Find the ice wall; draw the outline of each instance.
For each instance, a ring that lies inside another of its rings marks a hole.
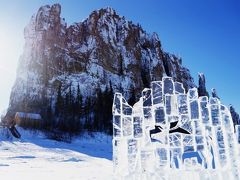
[[[160,81],[155,81],[151,83],[151,88],[142,90],[142,97],[132,108],[120,93],[116,93],[114,97],[113,110],[113,153],[114,179],[200,179],[240,179],[240,175],[239,171],[240,165],[239,156],[240,130],[240,126],[235,127],[237,133],[235,133],[231,116],[227,107],[222,105],[218,98],[198,97],[198,93],[196,88],[191,89],[186,93],[181,83],[175,82],[169,77],[165,77]]]

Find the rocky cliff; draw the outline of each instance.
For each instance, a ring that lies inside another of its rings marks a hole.
[[[161,43],[156,33],[150,34],[143,30],[141,26],[130,21],[119,15],[110,7],[94,11],[90,14],[88,18],[81,22],[68,25],[61,16],[61,7],[58,3],[51,6],[47,5],[42,7],[38,10],[37,14],[32,16],[30,21],[24,30],[25,45],[23,53],[20,58],[17,73],[16,81],[12,89],[8,111],[9,117],[18,111],[39,113],[43,115],[47,112],[46,107],[50,108],[52,114],[54,115],[59,94],[63,96],[70,92],[74,99],[80,91],[85,104],[87,97],[93,97],[97,98],[97,91],[103,91],[107,88],[111,88],[114,92],[118,91],[123,92],[126,99],[130,99],[133,92],[138,98],[143,87],[148,87],[150,82],[154,80],[159,80],[164,76],[171,76],[175,80],[183,83],[186,89],[195,86],[192,78],[188,69],[182,66],[182,59],[172,54],[165,52],[162,48]]]

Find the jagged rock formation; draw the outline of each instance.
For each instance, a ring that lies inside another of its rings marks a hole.
[[[209,98],[209,95],[206,89],[206,85],[205,76],[203,73],[199,73],[198,75],[199,79],[198,94],[200,96],[208,96]]]
[[[25,45],[23,53],[20,58],[17,73],[17,77],[11,93],[8,117],[12,117],[16,111],[40,113],[44,119],[49,114],[55,118],[56,104],[62,102],[60,95],[69,99],[77,97],[77,92],[81,94],[83,104],[87,103],[89,97],[97,98],[99,88],[102,93],[106,89],[111,89],[115,92],[122,92],[128,100],[131,96],[132,91],[136,97],[140,97],[140,92],[144,87],[148,87],[151,81],[162,79],[163,76],[170,76],[176,81],[182,82],[186,90],[187,89],[194,87],[194,82],[188,69],[182,66],[182,60],[175,55],[164,52],[157,34],[149,34],[144,31],[141,26],[133,23],[120,16],[111,8],[100,9],[91,13],[87,19],[81,22],[68,26],[63,18],[60,17],[61,11],[61,7],[58,3],[51,6],[47,5],[40,8],[35,16],[34,14],[29,23],[24,30]],[[67,96],[70,93],[72,97]]]
[[[240,125],[240,118],[239,114],[235,111],[235,109],[231,104],[230,107],[229,107],[233,122],[234,126],[236,125]]]
[[[213,88],[211,89],[212,95],[212,97],[220,99],[218,95],[217,96],[217,92],[215,88]]]

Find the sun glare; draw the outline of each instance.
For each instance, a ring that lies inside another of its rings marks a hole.
[[[13,83],[14,83],[16,71],[17,63],[19,56],[21,52],[22,48],[19,48],[21,44],[19,42],[20,36],[19,38],[13,30],[8,30],[12,28],[10,28],[6,29],[7,26],[2,25],[0,31],[0,98],[1,102],[0,103],[0,112],[4,109],[6,109],[8,104],[9,97]]]
[[[13,38],[9,37],[8,39],[8,33],[1,29],[0,30],[0,67],[1,71],[7,71],[7,66],[10,62],[8,61],[10,61],[10,57],[12,57],[14,52],[11,51],[11,39]]]

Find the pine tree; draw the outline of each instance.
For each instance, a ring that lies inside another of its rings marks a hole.
[[[97,91],[96,94],[97,95],[95,99],[94,108],[94,116],[93,129],[96,131],[102,130],[103,128],[104,108],[105,110],[104,103],[104,99],[103,94],[100,87],[98,87],[96,91]]]
[[[55,115],[58,116],[62,113],[63,109],[63,105],[64,103],[61,91],[61,85],[59,85],[57,94],[57,98],[55,106]]]
[[[104,107],[99,110],[101,110],[101,114],[102,120],[101,118],[102,124],[101,122],[102,126],[101,130],[106,131],[107,127],[108,117],[109,119],[108,114],[109,98],[109,91],[110,91],[108,87],[106,86],[104,93],[103,91],[103,95],[102,100],[103,98],[102,107]]]
[[[92,101],[91,97],[87,97],[85,103],[84,112],[85,118],[85,122],[84,127],[85,129],[90,131],[92,129],[91,124],[92,120],[91,117]]]
[[[107,92],[106,93],[106,100],[105,100],[106,102],[105,111],[106,109],[105,114],[106,112],[105,124],[104,122],[105,126],[105,131],[110,134],[112,134],[112,107],[114,94],[111,81],[109,83],[109,87]]]
[[[69,118],[74,118],[75,114],[74,113],[74,98],[72,90],[72,86],[70,85],[68,94],[68,98],[69,100],[67,108],[69,109],[67,111]]]
[[[66,93],[64,99],[64,114],[67,115],[69,107],[70,102],[69,93]]]
[[[52,111],[51,104],[50,104],[47,109],[47,113],[46,118],[44,124],[44,128],[50,130],[53,128],[53,116]]]
[[[82,108],[83,102],[82,101],[82,97],[79,84],[78,83],[77,90],[76,105],[76,111],[78,112],[76,112],[78,116],[78,118],[81,118],[82,112]]]

